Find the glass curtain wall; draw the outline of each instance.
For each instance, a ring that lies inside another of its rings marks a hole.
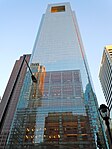
[[[8,147],[29,148],[48,149],[52,148],[67,149],[95,149],[99,146],[104,148],[108,148],[108,145],[104,131],[104,129],[99,118],[97,98],[96,97],[92,84],[86,58],[75,15],[76,14],[72,11],[69,3],[63,3],[61,4],[54,4],[48,5],[46,12],[43,16],[34,46],[34,47],[30,64],[31,64],[31,68],[34,74],[37,79],[37,83],[33,83],[31,80],[29,71],[27,72],[23,87],[15,116],[12,124],[12,128],[7,143]]]

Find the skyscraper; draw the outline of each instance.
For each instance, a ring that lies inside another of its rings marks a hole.
[[[26,73],[27,67],[26,63],[25,62],[25,58],[28,62],[30,60],[30,56],[32,55],[24,55],[22,56],[21,56],[19,60],[16,61],[13,69],[9,80],[5,91],[1,102],[0,105],[0,149],[4,148],[5,147],[7,138],[10,130],[11,124],[15,111],[19,97],[20,93],[23,83],[24,78]]]
[[[30,62],[30,67],[37,80],[34,82],[32,82],[29,71],[27,71],[18,104],[13,121],[10,133],[7,142],[7,148],[24,148],[53,149],[57,148],[66,149],[95,149],[98,145],[106,148],[107,144],[104,142],[105,136],[103,133],[103,127],[100,123],[99,115],[97,110],[98,108],[97,100],[93,89],[89,71],[85,54],[76,19],[75,14],[72,10],[69,3],[62,3],[60,4],[54,4],[48,5],[46,12],[43,16],[34,46],[32,56]]]
[[[103,53],[101,64],[100,69],[99,76],[103,91],[107,104],[110,110],[111,108],[112,110],[112,45],[107,45],[109,46],[105,46]],[[111,118],[112,116],[112,111],[111,113]]]
[[[109,106],[110,112],[110,116],[112,119],[112,45],[109,45],[105,46],[103,53],[103,54],[100,67],[99,77],[103,91],[106,101],[108,108]],[[112,121],[110,121],[110,127],[112,133]],[[107,132],[107,137],[108,135],[108,130]],[[111,140],[110,142],[110,147],[111,145]]]

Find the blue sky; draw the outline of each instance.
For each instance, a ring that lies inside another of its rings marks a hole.
[[[1,67],[0,78],[1,81],[0,86],[0,96],[2,96],[6,86],[13,67],[15,62],[20,56],[24,54],[28,54],[32,52],[33,47],[36,36],[40,22],[43,13],[45,13],[47,6],[47,4],[52,3],[70,2],[72,8],[75,12],[77,17],[78,23],[82,38],[87,58],[94,86],[98,100],[99,104],[101,104],[105,102],[101,87],[98,76],[100,64],[104,46],[112,43],[112,8],[111,10],[112,4],[112,0],[56,0],[4,0],[0,0],[0,52],[1,50],[0,58],[0,69]]]

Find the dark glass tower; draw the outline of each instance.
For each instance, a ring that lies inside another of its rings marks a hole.
[[[30,63],[31,68],[33,73],[37,79],[37,82],[32,82],[29,71],[27,71],[17,108],[14,119],[13,118],[12,128],[9,135],[7,143],[7,148],[25,148],[52,149],[92,149],[96,149],[98,145],[108,149],[108,145],[105,140],[105,136],[103,132],[103,127],[100,123],[97,100],[93,89],[91,81],[85,54],[77,23],[74,11],[72,11],[69,3],[62,3],[60,4],[56,4],[48,5],[46,12],[43,16],[42,19],[35,43]]]
[[[28,62],[30,60],[30,56],[32,55],[25,55],[21,56],[19,60],[16,61],[13,69],[9,80],[5,91],[1,102],[0,105],[0,149],[4,148],[6,144],[6,142],[10,129],[12,120],[14,116],[15,111],[20,94],[20,93],[23,83],[24,78],[26,73],[27,67],[27,66],[24,60],[25,58]]]

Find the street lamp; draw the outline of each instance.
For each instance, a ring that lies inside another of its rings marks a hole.
[[[37,83],[37,80],[35,76],[34,76],[28,63],[25,58],[25,61],[28,67],[31,74],[32,81],[35,83]]]
[[[110,138],[111,144],[112,146],[112,138],[109,124],[110,115],[110,111],[108,107],[104,104],[101,104],[99,110],[101,116],[103,120],[104,120],[107,127],[108,133]]]

